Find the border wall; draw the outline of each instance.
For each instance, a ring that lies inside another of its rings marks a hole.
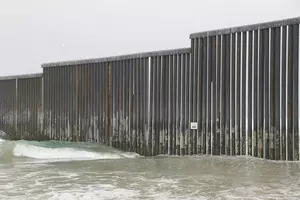
[[[191,34],[192,65],[199,75],[194,77],[202,83],[202,89],[194,101],[200,106],[201,117],[194,115],[193,120],[199,121],[201,133],[206,139],[206,149],[202,152],[230,155],[250,155],[261,158],[280,160],[299,160],[299,47],[299,18],[293,19],[240,27],[201,33]]]
[[[172,153],[181,144],[176,140],[180,138],[179,130],[179,113],[172,112],[180,104],[181,98],[175,91],[181,91],[176,82],[181,79],[180,71],[188,74],[190,67],[190,48],[130,55],[126,56],[48,64],[43,65],[44,75],[44,106],[45,118],[44,122],[46,134],[52,139],[79,141],[90,141],[103,143],[125,151],[133,151],[145,155],[156,155],[160,153]],[[173,131],[178,131],[178,137],[171,135]],[[186,78],[187,88],[189,82]],[[180,148],[185,148],[182,143]]]
[[[152,156],[160,154],[179,155],[226,155],[230,156],[245,155],[274,160],[299,160],[299,112],[299,91],[300,17],[279,21],[191,34],[191,48],[151,52],[104,58],[61,62],[42,64],[43,74],[38,74],[0,78],[0,130],[10,134],[11,138],[16,139],[87,141],[109,145],[121,150],[137,152],[142,155]]]
[[[42,74],[29,74],[31,75],[26,75],[3,77],[0,78],[0,130],[4,131],[4,132],[9,134],[12,139],[34,139],[39,140],[43,138],[43,113],[42,78]]]

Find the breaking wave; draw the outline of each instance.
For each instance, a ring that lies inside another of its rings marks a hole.
[[[73,145],[68,145],[62,146],[63,143],[59,142],[54,142],[52,141],[40,143],[31,141],[11,141],[0,139],[0,159],[12,159],[13,157],[49,160],[92,160],[111,159],[134,158],[140,156],[135,153],[126,152],[122,152],[112,149],[108,147],[103,147],[99,150],[96,151],[92,149],[83,148],[81,147],[77,147]],[[54,148],[53,143],[57,143]],[[50,143],[52,145],[46,145]]]

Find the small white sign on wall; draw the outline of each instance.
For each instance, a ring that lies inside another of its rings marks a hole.
[[[196,122],[191,122],[190,125],[191,130],[197,130],[198,128],[198,123]]]

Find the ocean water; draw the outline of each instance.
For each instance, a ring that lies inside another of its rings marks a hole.
[[[300,199],[300,162],[277,162],[247,157],[194,156],[179,157],[162,155],[150,158],[140,156],[134,153],[118,151],[112,148],[103,145],[86,143],[77,143],[53,141],[42,142],[24,141],[8,141],[0,139],[0,199],[33,200],[43,200],[47,199],[58,200],[81,199],[79,200],[109,199],[204,199]]]

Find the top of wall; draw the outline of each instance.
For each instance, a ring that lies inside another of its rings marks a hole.
[[[30,74],[18,75],[8,76],[0,77],[0,80],[7,80],[20,79],[33,78],[42,77],[42,73],[33,73],[35,74]]]
[[[50,63],[42,64],[42,68],[49,67],[68,66],[72,65],[87,64],[104,62],[115,61],[131,59],[142,58],[155,56],[159,56],[170,55],[179,54],[190,53],[190,48],[183,48],[179,49],[175,49],[159,51],[146,52],[142,53],[132,54],[118,56],[99,58],[89,59],[77,60],[67,61]]]
[[[214,30],[210,31],[200,32],[190,34],[190,39],[204,37],[213,36],[217,35],[228,34],[232,33],[249,31],[254,30],[270,28],[289,25],[295,24],[299,24],[300,22],[300,17],[296,17],[298,18],[293,18],[282,20],[275,21],[262,23],[255,24],[243,26],[229,28],[223,29]]]

